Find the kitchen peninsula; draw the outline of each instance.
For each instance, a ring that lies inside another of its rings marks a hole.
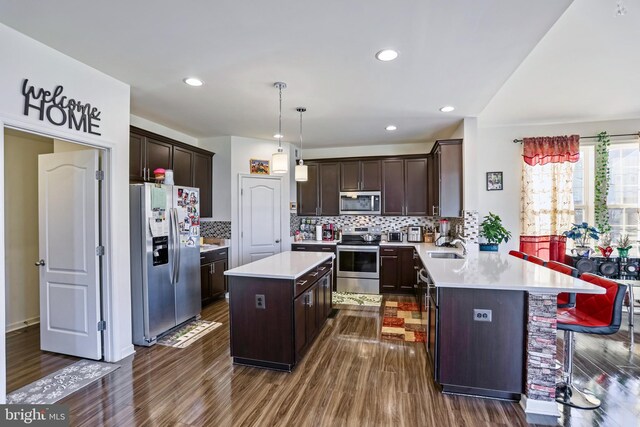
[[[527,414],[558,416],[555,398],[556,313],[557,293],[564,292],[603,294],[604,289],[581,280],[506,254],[491,252],[471,252],[463,258],[458,250],[435,248],[431,245],[417,244],[416,249],[426,271],[426,288],[421,303],[427,307],[427,351],[434,367],[433,377],[445,392],[514,400],[520,400]]]
[[[289,371],[300,361],[322,328],[331,310],[333,260],[336,256],[332,253],[312,252],[295,252],[287,251],[227,271],[229,294],[231,356],[235,364],[278,370]]]

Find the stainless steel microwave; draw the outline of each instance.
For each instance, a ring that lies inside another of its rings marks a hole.
[[[364,192],[361,191],[357,192],[340,192],[340,215],[377,215],[381,214],[381,191],[372,191]]]

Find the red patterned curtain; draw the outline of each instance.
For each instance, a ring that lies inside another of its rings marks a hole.
[[[570,136],[541,137],[523,138],[523,158],[526,163],[532,166],[539,164],[570,162],[575,164],[579,159],[579,135],[572,135]]]
[[[566,136],[523,138],[523,160],[521,202],[521,226],[520,251],[548,260],[565,262],[566,239],[561,233],[569,229],[574,219],[573,192],[573,164],[579,160],[579,135]]]

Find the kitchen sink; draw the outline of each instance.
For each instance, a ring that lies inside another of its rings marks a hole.
[[[463,259],[463,257],[455,253],[434,252],[432,252],[428,254],[430,258],[445,259]]]

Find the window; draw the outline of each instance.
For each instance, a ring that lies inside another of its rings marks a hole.
[[[631,241],[635,242],[639,239],[640,217],[640,152],[638,142],[611,143],[609,150],[610,182],[607,203],[609,214],[609,223],[611,227],[611,236],[614,242],[623,234],[629,234]],[[594,174],[595,150],[593,145],[586,145],[580,147],[580,160],[574,165],[574,180],[573,184],[575,212],[575,219],[577,223],[583,222],[594,223]]]

